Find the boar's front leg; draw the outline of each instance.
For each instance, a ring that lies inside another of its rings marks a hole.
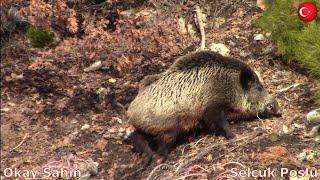
[[[231,131],[229,125],[229,123],[226,118],[225,115],[224,111],[211,110],[207,112],[205,117],[204,118],[205,126],[211,131],[215,132],[217,131],[222,133],[224,137],[228,138],[226,139],[231,139],[235,137],[235,136]]]
[[[219,117],[215,119],[216,121],[214,122],[217,126],[218,129],[221,129],[224,135],[227,139],[231,139],[235,137],[235,136],[231,131],[229,125],[229,123],[226,118],[225,115],[224,111],[221,111]]]
[[[157,152],[160,156],[157,161],[157,163],[161,163],[165,161],[167,159],[170,148],[173,146],[180,131],[179,132],[179,128],[175,129],[174,129],[167,131],[163,132],[163,133],[157,136],[156,140],[158,148],[157,147]]]

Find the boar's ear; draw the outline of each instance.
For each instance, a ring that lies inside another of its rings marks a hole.
[[[255,77],[253,71],[249,70],[251,69],[244,68],[246,69],[242,69],[240,73],[240,81],[241,85],[244,90],[249,90],[254,82],[255,82]]]
[[[143,78],[140,82],[140,86],[139,88],[141,89],[147,86],[148,86],[156,81],[162,77],[164,73],[159,74],[149,75],[148,75]]]

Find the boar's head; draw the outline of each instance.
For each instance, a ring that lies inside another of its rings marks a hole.
[[[257,117],[266,118],[274,116],[281,116],[281,113],[279,105],[275,98],[270,95],[262,84],[255,72],[250,69],[245,69],[241,71],[240,76],[240,81],[241,87],[244,93],[244,101],[245,111]]]

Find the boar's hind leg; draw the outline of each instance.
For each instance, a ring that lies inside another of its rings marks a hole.
[[[205,118],[205,123],[209,130],[213,131],[215,130],[222,131],[223,135],[228,139],[231,139],[235,137],[235,136],[231,131],[229,127],[229,124],[226,118],[225,117],[224,111],[222,111],[219,113],[216,111],[209,111]]]
[[[139,153],[147,155],[146,156],[147,165],[148,164],[150,164],[152,160],[153,152],[149,145],[149,142],[145,139],[145,135],[137,131],[135,131],[130,135],[130,139],[132,146],[133,144],[133,149],[134,151]]]

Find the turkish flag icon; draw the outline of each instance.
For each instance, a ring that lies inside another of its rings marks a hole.
[[[313,3],[309,2],[303,2],[305,3],[301,3],[298,8],[298,15],[299,17],[302,21],[309,22],[315,19],[317,16],[318,11],[316,6]]]

